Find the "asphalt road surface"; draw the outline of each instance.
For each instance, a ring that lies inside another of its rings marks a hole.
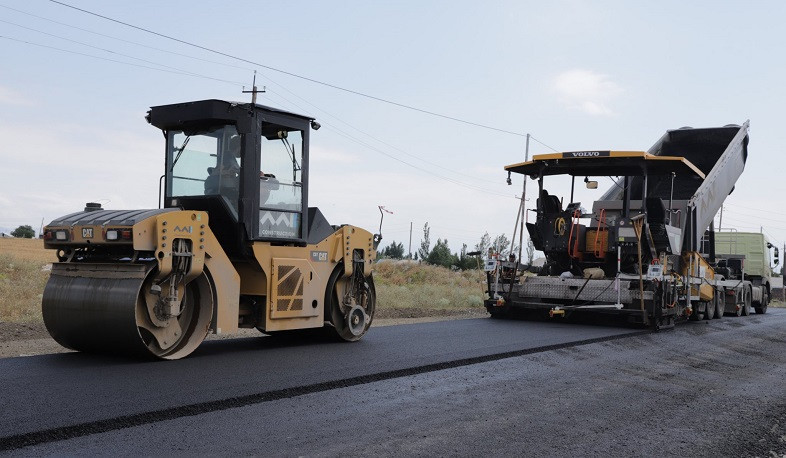
[[[765,455],[786,450],[786,310],[773,309],[766,315],[688,323],[655,335],[624,328],[479,319],[376,328],[356,345],[311,340],[304,343],[268,338],[208,342],[193,357],[177,362],[140,362],[73,354],[63,354],[0,360],[0,410],[0,450],[16,455],[139,454],[410,455],[567,455]]]

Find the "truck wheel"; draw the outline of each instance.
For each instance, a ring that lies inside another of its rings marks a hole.
[[[699,312],[698,308],[698,304],[697,306],[693,307],[693,312],[689,316],[689,320],[692,321],[699,321],[703,319],[703,313]]]
[[[716,293],[712,301],[710,301],[706,302],[705,308],[704,319],[707,320],[712,320],[715,316],[716,303],[717,295]]]
[[[745,287],[743,296],[744,298],[743,300],[744,304],[742,307],[742,315],[747,316],[751,315],[751,293],[750,289],[746,288]]]
[[[490,307],[486,309],[489,313],[491,318],[498,319],[506,318],[508,314],[508,309],[507,305],[502,307]]]
[[[743,305],[739,295],[740,294],[739,290],[735,289],[733,295],[732,294],[733,303],[735,307],[733,312],[735,316],[740,317],[742,314]]]
[[[757,307],[755,307],[755,310],[757,314],[765,314],[767,310],[769,300],[769,296],[766,290],[762,292],[762,297],[761,306]]]
[[[725,294],[723,289],[716,291],[715,304],[715,318],[720,319],[723,317],[725,309]]]

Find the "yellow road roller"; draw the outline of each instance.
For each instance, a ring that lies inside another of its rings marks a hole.
[[[145,119],[163,132],[166,142],[164,172],[159,183],[160,209],[108,210],[89,202],[82,211],[57,218],[43,229],[45,248],[57,250],[58,262],[54,264],[42,298],[43,319],[51,336],[64,347],[80,351],[132,355],[149,355],[163,359],[179,359],[192,353],[210,332],[227,335],[241,328],[255,328],[266,333],[326,327],[340,339],[357,342],[368,330],[374,315],[376,299],[371,268],[381,236],[352,225],[330,225],[318,208],[308,206],[309,144],[310,131],[320,127],[313,118],[260,105],[214,100],[151,107]]]

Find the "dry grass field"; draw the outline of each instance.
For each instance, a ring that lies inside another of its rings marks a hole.
[[[479,271],[453,271],[440,267],[409,261],[382,260],[375,265],[374,277],[377,294],[377,306],[376,317],[381,318],[413,318],[450,316],[485,315],[485,310],[482,306],[484,274]],[[0,322],[13,323],[35,323],[41,321],[41,297],[50,272],[45,267],[55,260],[54,252],[43,248],[42,240],[35,239],[0,238]],[[786,304],[774,300],[771,306],[782,307]]]
[[[481,279],[482,273],[478,271],[454,272],[441,267],[417,264],[416,262],[383,260],[375,266],[375,284],[377,292],[377,318],[411,318],[449,316],[472,314],[485,314],[482,304]],[[0,238],[0,322],[11,323],[33,323],[41,321],[41,297],[50,272],[45,267],[56,260],[53,250],[44,250],[42,240],[30,239]]]
[[[37,239],[22,239],[0,238],[0,322],[15,322],[20,323],[41,321],[41,297],[50,272],[46,267],[56,259],[53,250],[44,250],[42,241]]]
[[[443,267],[422,264],[412,261],[404,261],[382,260],[375,265],[374,277],[377,294],[378,312],[381,317],[392,316],[418,316],[419,311],[426,310],[439,314],[474,309],[486,313],[482,306],[483,291],[485,284],[481,287],[481,281],[485,282],[485,275],[480,271],[452,271]]]
[[[43,241],[39,239],[2,238],[1,238],[0,239],[0,255],[10,255],[14,257],[46,264],[56,261],[55,250],[45,250],[43,246]]]

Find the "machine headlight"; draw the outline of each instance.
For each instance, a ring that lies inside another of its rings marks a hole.
[[[107,241],[132,240],[132,229],[108,229],[105,233],[105,237]]]

